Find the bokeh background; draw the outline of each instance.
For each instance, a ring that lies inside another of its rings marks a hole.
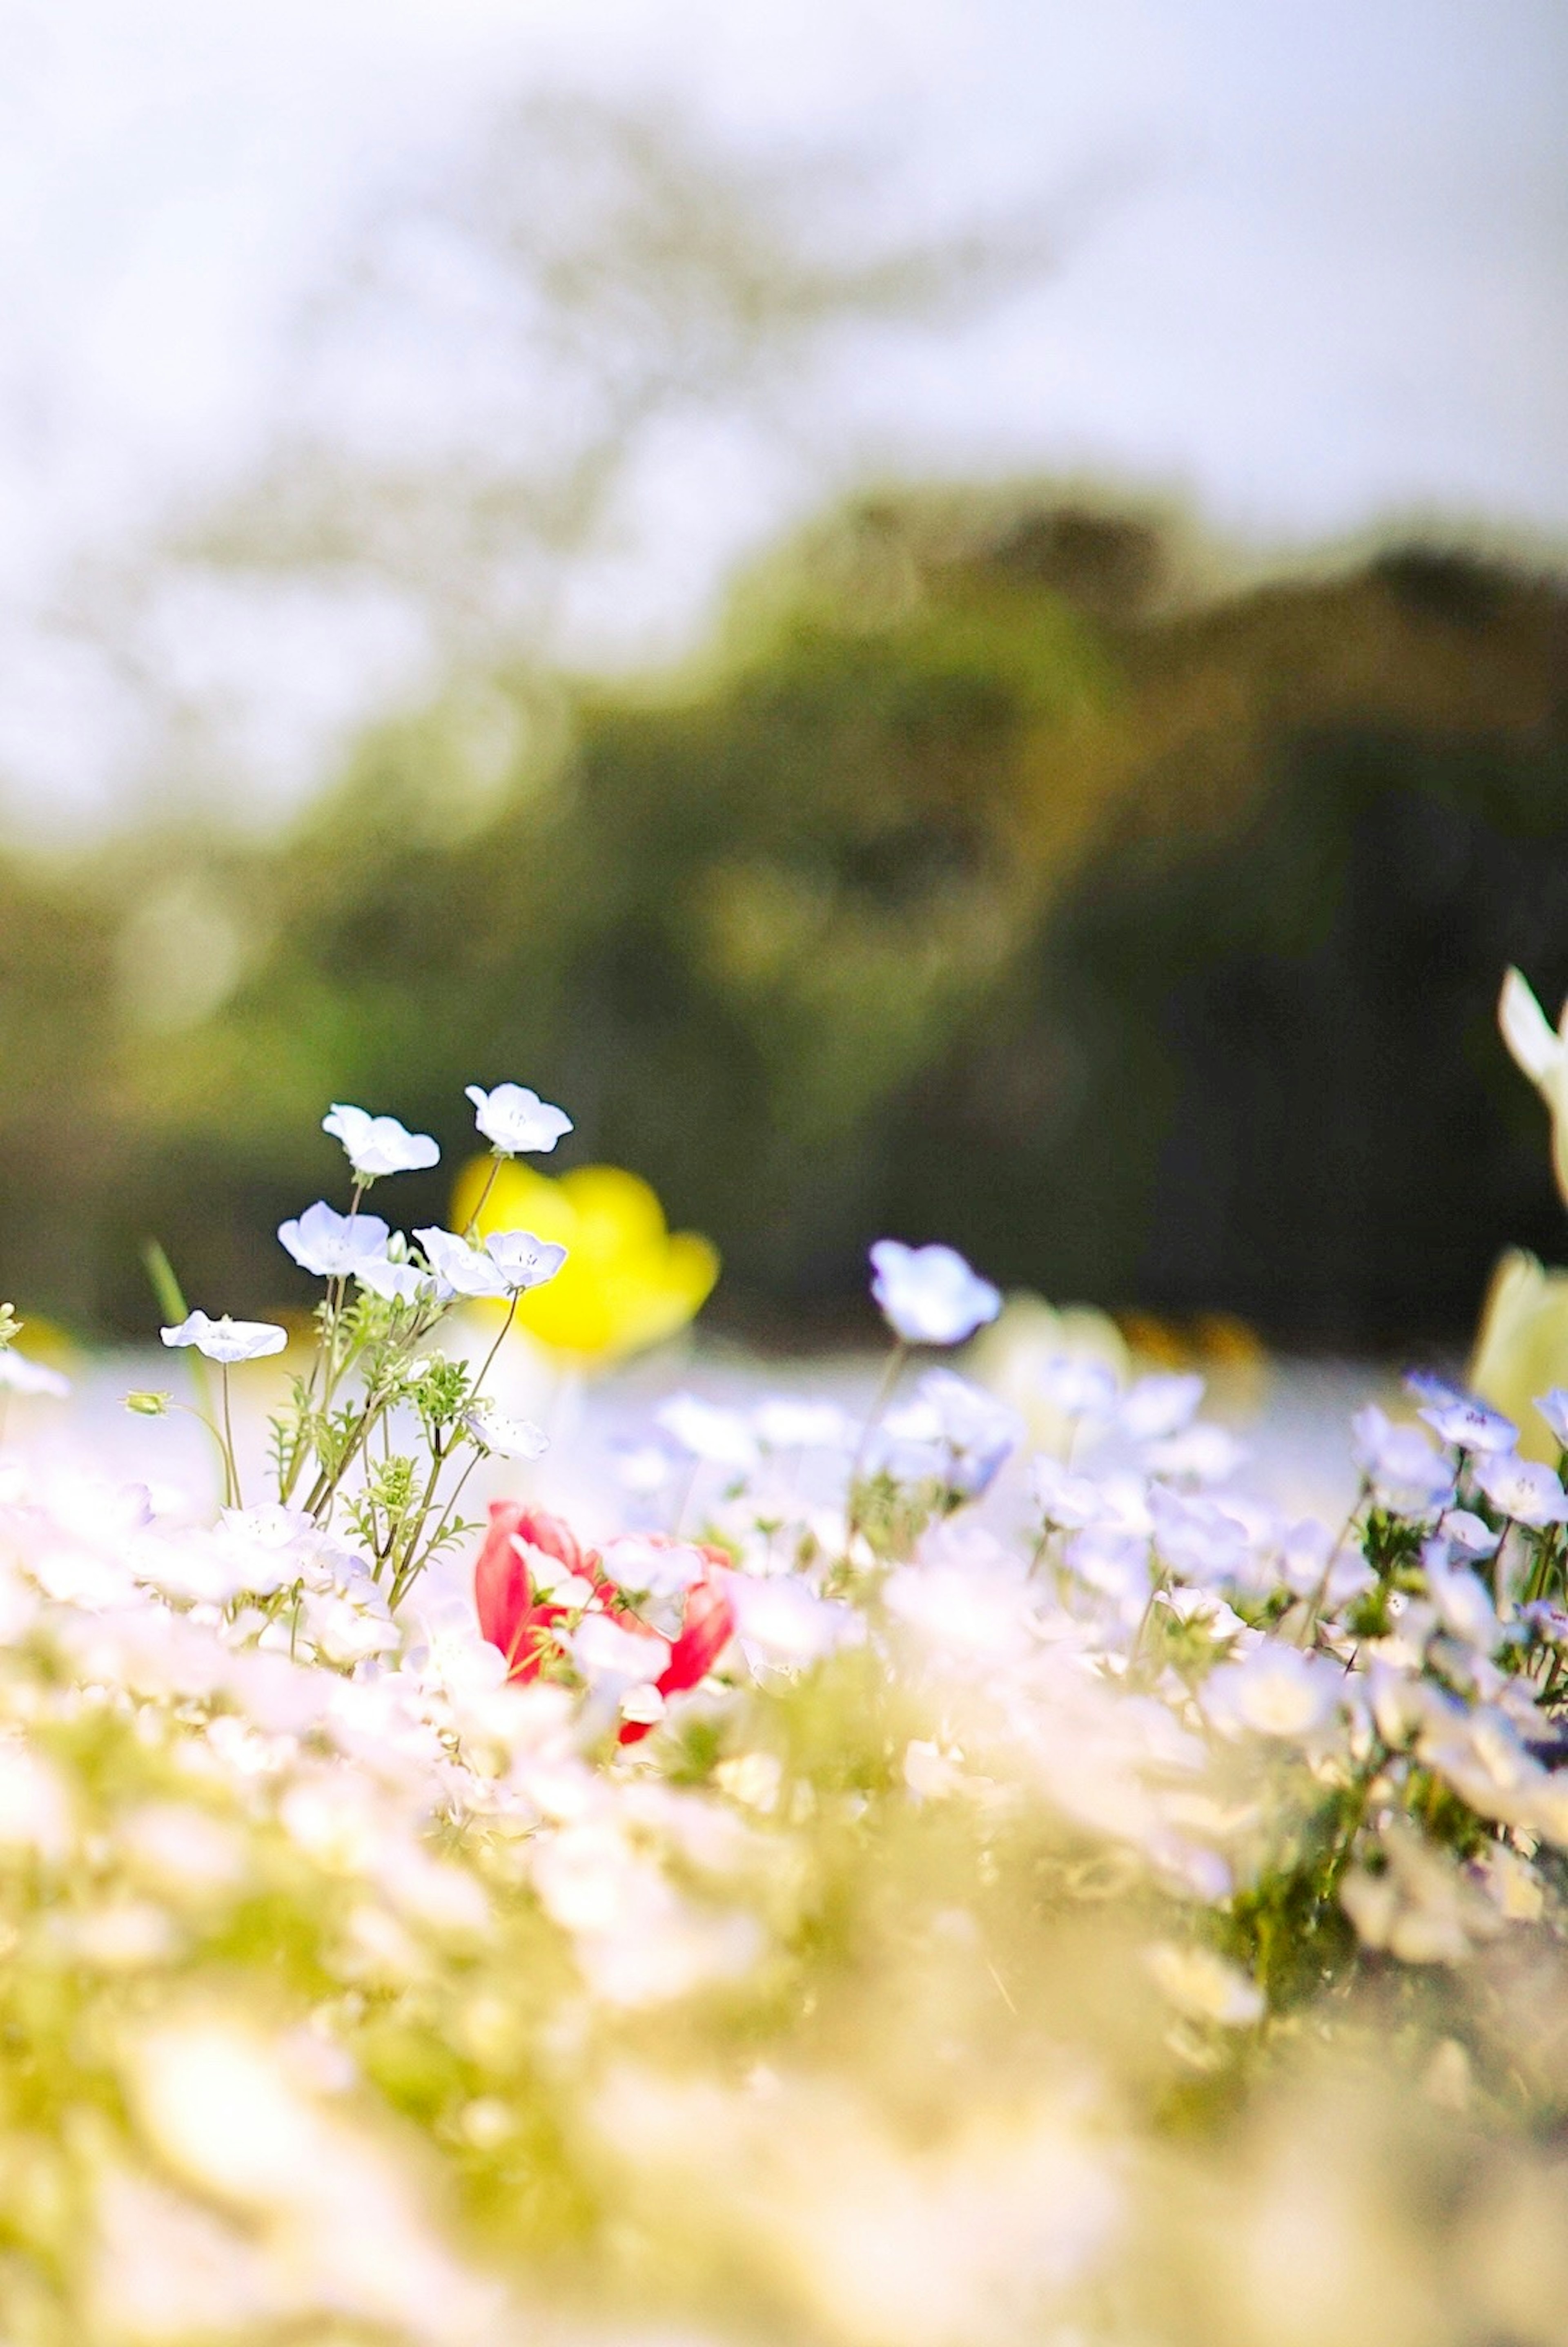
[[[1553,0],[799,0],[755,13],[705,0],[8,1],[3,33],[0,418],[0,1292],[82,1337],[148,1335],[158,1318],[138,1252],[156,1235],[208,1308],[263,1311],[307,1298],[270,1234],[341,1170],[318,1121],[331,1099],[388,1110],[466,1153],[465,1081],[530,1082],[577,1120],[558,1163],[630,1165],[724,1256],[710,1324],[754,1342],[805,1344],[866,1333],[864,1246],[880,1233],[952,1239],[1003,1284],[1309,1351],[1461,1344],[1502,1245],[1562,1252],[1539,1102],[1504,1059],[1492,1020],[1502,966],[1519,961],[1553,1010],[1568,979],[1568,25]],[[445,1175],[399,1197],[410,1223],[446,1211]]]

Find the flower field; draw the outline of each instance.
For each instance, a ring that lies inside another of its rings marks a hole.
[[[74,1405],[6,1314],[0,1373],[15,1409],[0,1477],[0,2332],[5,2347],[722,2346],[750,2340],[851,2347],[1479,2346],[1568,2340],[1568,1390],[1550,1379],[1504,1416],[1499,1379],[1543,1350],[1545,1275],[1515,1259],[1494,1296],[1479,1392],[1416,1369],[1398,1417],[1369,1403],[1344,1431],[1348,1510],[1318,1517],[1257,1495],[1196,1374],[1128,1370],[1064,1336],[993,1376],[1003,1296],[951,1248],[878,1241],[869,1272],[891,1351],[868,1404],[777,1380],[730,1401],[666,1392],[585,1477],[558,1434],[516,1414],[509,1342],[579,1253],[577,1317],[606,1358],[689,1317],[715,1267],[612,1180],[563,1198],[517,1159],[552,1152],[570,1121],[517,1084],[469,1092],[490,1159],[459,1184],[456,1227],[399,1232],[379,1209],[435,1146],[391,1118],[335,1105],[346,1192],[285,1222],[280,1242],[322,1286],[311,1336],[192,1309],[163,1264],[170,1376],[187,1368],[223,1506],[170,1464],[172,1391],[128,1396],[141,1477],[93,1472],[39,1430]],[[1511,976],[1503,1031],[1563,1131],[1565,1046]],[[270,1486],[257,1486],[251,1380],[270,1379]],[[610,1199],[643,1235],[606,1238]]]

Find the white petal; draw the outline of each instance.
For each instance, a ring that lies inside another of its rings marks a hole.
[[[1532,989],[1516,968],[1510,967],[1504,979],[1498,1007],[1499,1024],[1504,1040],[1517,1065],[1539,1086],[1543,1085],[1563,1057],[1563,1045],[1549,1023]]]

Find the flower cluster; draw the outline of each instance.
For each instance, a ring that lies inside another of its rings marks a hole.
[[[283,1227],[285,1246],[328,1286],[316,1365],[281,1420],[282,1496],[209,1521],[177,1494],[11,1453],[0,1462],[0,2316],[9,2335],[53,2347],[376,2339],[404,2347],[509,2347],[537,2336],[809,2338],[848,2347],[1220,2339],[1288,2347],[1557,2337],[1568,2271],[1559,2134],[1568,2114],[1561,2009],[1568,1985],[1568,1387],[1543,1386],[1529,1430],[1471,1389],[1422,1372],[1350,1429],[1356,1501],[1340,1522],[1302,1519],[1237,1489],[1239,1451],[1192,1374],[1128,1374],[1067,1347],[1033,1365],[1047,1447],[951,1352],[1001,1312],[1000,1296],[952,1250],[878,1244],[872,1289],[897,1340],[879,1391],[672,1393],[574,1515],[510,1498],[460,1547],[446,1460],[539,1450],[429,1338],[455,1296],[512,1297],[548,1258],[527,1235],[392,1231],[361,1208],[363,1187],[423,1158],[418,1135],[335,1109],[358,1177],[347,1213],[317,1204]],[[559,1113],[505,1086],[476,1103],[495,1151],[549,1145]],[[266,1349],[267,1331],[188,1314],[168,1331],[225,1370]],[[420,1475],[382,1431],[402,1412],[425,1430]]]

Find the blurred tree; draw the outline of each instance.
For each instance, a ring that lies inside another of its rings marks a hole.
[[[952,1237],[1003,1278],[1104,1301],[1240,1310],[1279,1337],[1351,1344],[1461,1332],[1501,1243],[1556,1244],[1537,1103],[1510,1074],[1491,1023],[1502,965],[1520,958],[1550,1001],[1568,988],[1568,595],[1552,580],[1414,551],[1331,576],[1215,593],[1215,558],[1173,523],[1030,496],[909,495],[859,501],[758,569],[706,659],[641,688],[540,691],[533,667],[463,671],[428,710],[366,734],[337,790],[274,848],[158,839],[104,866],[50,943],[69,967],[31,1045],[68,1135],[76,1222],[70,1281],[36,1246],[62,1156],[27,1153],[38,1110],[0,1104],[0,1149],[15,1186],[0,1275],[29,1299],[145,1326],[133,1241],[157,1229],[209,1303],[261,1306],[294,1292],[270,1229],[341,1173],[317,1122],[331,1098],[391,1109],[467,1153],[463,1081],[523,1078],[566,1102],[579,1124],[561,1162],[609,1159],[647,1174],[678,1222],[710,1233],[728,1265],[718,1308],[741,1319],[852,1309],[871,1236]],[[444,1208],[444,1179],[401,1184],[397,1208],[412,1223]]]

